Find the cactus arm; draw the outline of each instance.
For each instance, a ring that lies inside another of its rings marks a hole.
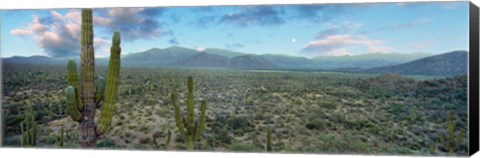
[[[120,33],[117,31],[115,31],[112,39],[112,43],[111,52],[108,68],[108,73],[105,90],[104,96],[105,96],[103,105],[101,109],[101,112],[97,128],[97,133],[100,135],[105,133],[108,129],[110,127],[115,108],[115,100],[117,96],[118,90],[119,79],[120,63],[120,57],[121,49],[119,45],[120,43]]]
[[[187,85],[188,91],[189,93],[193,93],[193,88],[194,84],[193,81],[193,77],[192,76],[188,76]]]
[[[460,128],[459,133],[457,137],[457,142],[455,148],[459,148],[463,140],[463,129],[461,129]]]
[[[441,144],[442,142],[442,147],[446,150],[448,150],[448,144],[445,140],[445,138],[443,134],[440,134],[439,137]]]
[[[78,110],[82,110],[83,106],[80,93],[80,88],[78,78],[77,69],[76,64],[74,60],[69,60],[67,64],[67,77],[68,85],[73,86],[73,87],[75,91],[76,103],[75,103],[78,109]]]
[[[195,118],[194,108],[193,95],[192,93],[188,93],[187,104],[187,112],[186,121],[187,134],[192,135],[194,131],[194,116]]]
[[[95,84],[96,88],[95,95],[95,104],[98,105],[99,105],[101,101],[102,102],[104,98],[105,82],[105,78],[102,76],[101,76],[96,80]]]
[[[23,125],[25,123],[23,122],[24,121],[20,122],[20,126],[21,132],[20,138],[21,146],[24,146],[26,142],[23,140],[25,140],[24,136],[25,134]]]
[[[70,115],[72,119],[76,121],[80,121],[81,119],[81,114],[79,110],[77,108],[77,101],[76,99],[74,87],[70,86],[68,86],[65,91],[67,100],[67,107],[68,105],[67,111],[69,115]]]
[[[206,106],[206,102],[204,99],[201,103],[201,107],[200,111],[201,111],[200,119],[200,123],[197,132],[196,130],[195,140],[199,140],[201,136],[201,135],[204,130],[206,126],[205,121],[206,123],[206,113],[205,115],[206,108],[207,104]]]
[[[188,130],[187,123],[185,119],[185,117],[181,117],[184,129]],[[187,134],[188,134],[187,130],[186,133]]]
[[[175,118],[176,123],[178,130],[182,136],[186,136],[186,134],[182,120],[181,114],[180,113],[180,109],[176,103],[176,95],[172,93],[171,96],[172,105],[174,106]]]
[[[32,137],[32,133],[31,135],[32,129],[31,131],[33,123],[29,121],[32,121],[31,117],[32,113],[31,107],[26,114],[25,116],[26,124],[27,130],[26,128],[27,141],[27,145],[31,146],[29,145],[33,144],[31,143]]]
[[[453,115],[453,111],[450,111],[449,114],[448,129],[448,142],[450,147],[454,147],[455,145],[454,134],[454,130]]]
[[[32,141],[31,139],[32,146],[35,146],[36,145],[36,141],[38,129],[37,125],[35,121],[36,116],[36,112],[33,112],[32,115],[32,131],[31,136],[32,134]]]
[[[188,84],[187,82],[188,88],[187,105],[187,116],[186,120],[187,124],[187,132],[189,135],[193,135],[196,134],[192,132],[196,132],[194,130],[194,119],[195,115],[194,110],[194,104],[193,87],[193,80],[191,76],[189,76],[188,79]]]

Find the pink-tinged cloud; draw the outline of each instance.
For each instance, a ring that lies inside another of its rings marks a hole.
[[[47,55],[54,57],[61,57],[78,56],[80,48],[80,12],[78,10],[69,12],[64,15],[54,11],[50,11],[50,16],[46,17],[33,17],[32,22],[25,27],[13,29],[9,32],[13,35],[22,36],[28,35],[32,35],[34,39]],[[109,43],[108,40],[101,38],[95,38],[95,50],[100,50],[106,46]],[[100,51],[99,55],[106,54],[102,51]]]
[[[322,38],[310,42],[302,49],[301,54],[310,57],[322,55],[339,55],[354,54],[358,54],[358,52],[349,52],[347,48],[358,47],[365,49],[369,52],[380,52],[391,51],[392,48],[385,46],[383,41],[379,40],[372,40],[367,37],[363,36],[359,36],[348,34],[342,34],[338,35],[334,35],[322,36]]]
[[[98,16],[94,16],[93,19],[94,26],[95,25],[102,26],[106,26],[111,25],[112,21],[112,20],[107,18]]]
[[[10,34],[17,36],[32,36],[47,55],[54,57],[63,57],[78,56],[80,48],[81,16],[81,11],[77,9],[73,9],[64,14],[54,11],[50,11],[48,16],[43,17],[35,16],[28,25],[10,30]],[[152,39],[161,37],[169,32],[162,32],[158,16],[162,13],[162,9],[138,8],[116,8],[114,9],[102,9],[94,10],[93,22],[95,28],[103,28],[102,31],[112,32],[117,29],[121,31],[122,35],[122,40],[128,41],[132,41],[140,39]],[[96,56],[107,56],[109,52],[110,37],[100,37],[96,36],[94,41]]]
[[[22,36],[31,35],[32,34],[32,30],[28,28],[19,28],[11,30],[10,29],[10,34],[13,35],[18,36]]]

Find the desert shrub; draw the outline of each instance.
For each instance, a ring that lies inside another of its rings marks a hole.
[[[133,129],[137,126],[133,125],[129,125],[128,127],[129,129]]]
[[[228,122],[227,117],[225,113],[220,113],[215,115],[215,120],[213,124],[215,126],[221,128],[225,126]]]
[[[294,102],[295,104],[299,105],[303,105],[304,104],[304,100],[301,98],[296,98]]]
[[[123,124],[123,122],[122,121],[118,121],[116,124],[116,126],[122,126]]]
[[[306,124],[305,125],[306,128],[312,130],[314,129],[319,130],[323,129],[327,126],[325,122],[323,120],[316,118],[318,119],[315,119],[311,121]]]
[[[374,124],[367,120],[361,120],[355,119],[357,120],[351,119],[347,120],[346,120],[344,124],[345,126],[345,127],[358,130],[365,129],[369,129],[374,127]]]
[[[119,146],[115,144],[112,140],[105,139],[98,143],[96,145],[97,148],[118,148]]]
[[[232,138],[229,134],[227,129],[219,129],[219,130],[215,132],[215,140],[216,140],[221,143],[228,144],[230,144],[232,140]]]
[[[141,138],[139,141],[140,144],[149,144],[153,141],[149,138],[151,137],[147,137],[145,138]]]
[[[232,143],[234,144],[230,144],[228,147],[228,150],[233,151],[239,151],[250,152],[254,150],[254,146],[250,145],[251,144],[237,143]]]
[[[252,125],[247,119],[246,117],[242,116],[234,116],[228,120],[228,123],[231,129],[235,131],[235,133],[243,133],[247,131]]]
[[[306,139],[305,146],[299,147],[299,151],[313,152],[332,153],[370,153],[371,151],[367,144],[354,137],[350,135],[338,136],[327,134],[322,134],[317,137],[317,138],[312,140]]]
[[[140,131],[147,132],[149,131],[149,129],[147,125],[143,125],[140,129]]]
[[[5,126],[19,125],[21,121],[22,122],[24,118],[24,116],[22,115],[12,115],[10,116],[6,116],[7,118],[5,120]]]
[[[333,109],[335,109],[337,106],[338,105],[332,102],[326,101],[320,101],[318,104],[320,108]]]
[[[46,138],[45,136],[43,141],[42,139],[42,141],[48,144],[54,144],[58,142],[58,138],[55,134],[51,133],[50,133],[46,135]]]

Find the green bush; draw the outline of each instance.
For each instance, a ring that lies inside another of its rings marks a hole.
[[[230,127],[233,131],[235,135],[242,135],[250,130],[250,129],[253,125],[248,121],[246,117],[242,116],[234,116],[228,120],[228,123]]]
[[[228,147],[229,150],[232,151],[242,151],[249,152],[254,151],[254,146],[250,145],[251,144],[237,143],[232,143],[234,144],[230,144]]]
[[[215,132],[215,140],[219,141],[221,143],[230,144],[232,139],[234,139],[229,135],[228,130],[224,129],[219,129],[219,130]]]
[[[312,130],[314,129],[319,130],[326,128],[327,125],[326,124],[323,120],[319,119],[315,119],[309,122],[305,125],[306,128]]]
[[[120,146],[116,145],[112,140],[105,139],[107,140],[104,140],[99,143],[97,143],[96,147],[99,148],[117,148]]]
[[[318,104],[320,108],[333,109],[335,109],[337,106],[338,105],[332,102],[326,101],[320,101]]]

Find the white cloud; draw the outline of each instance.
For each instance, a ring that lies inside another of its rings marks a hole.
[[[206,48],[198,47],[194,49],[199,52],[203,52]]]
[[[302,53],[307,56],[311,57],[319,55],[339,55],[354,54],[356,53],[349,52],[347,48],[356,47],[363,48],[370,52],[381,52],[392,51],[393,49],[384,45],[384,42],[381,40],[373,40],[365,36],[361,36],[348,34],[341,34],[337,35],[331,35],[325,36],[321,38],[310,42],[302,49]]]

